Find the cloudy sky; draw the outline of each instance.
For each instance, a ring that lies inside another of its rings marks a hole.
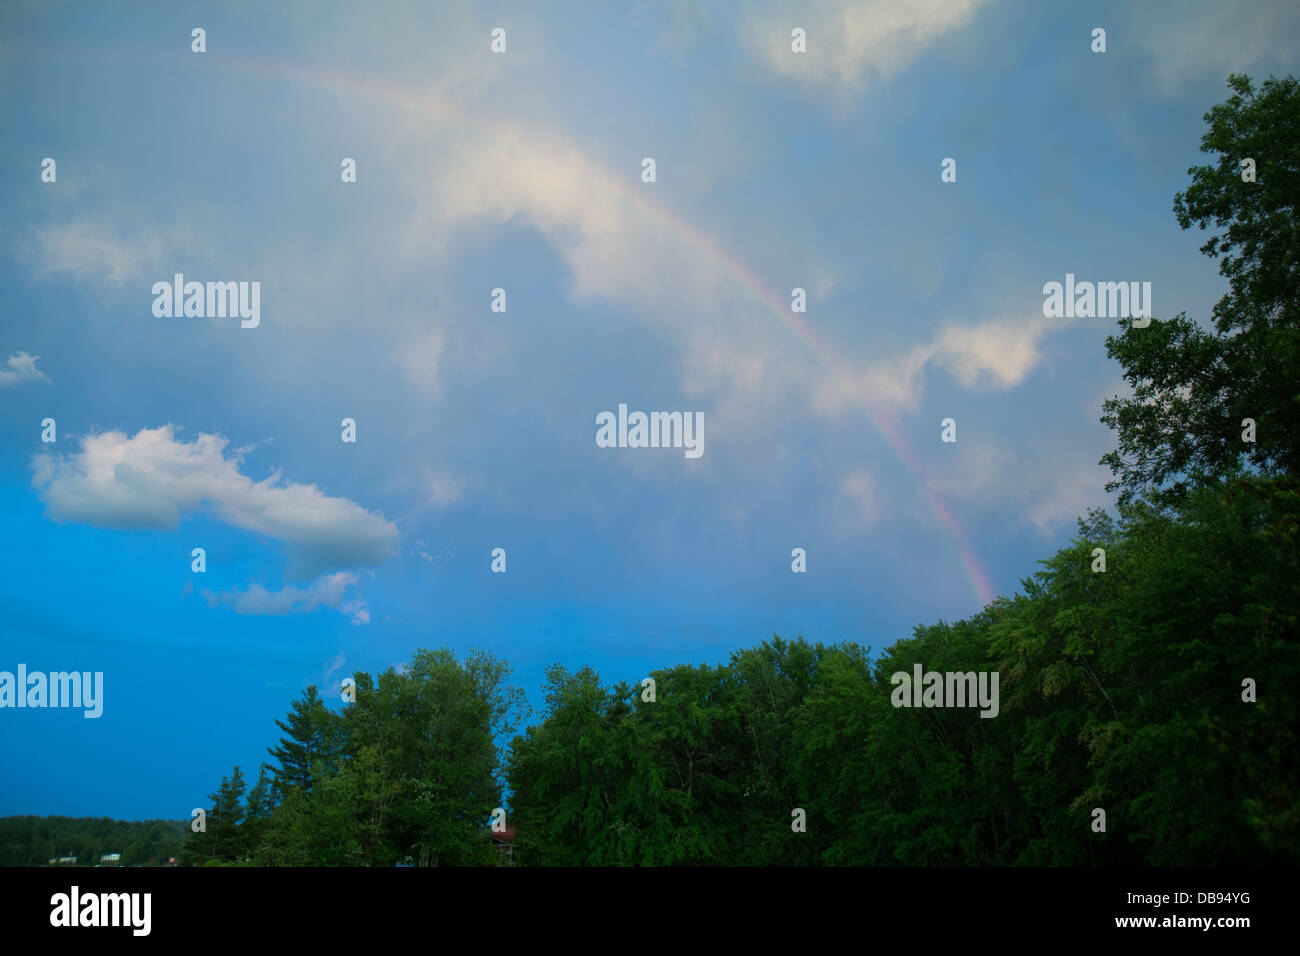
[[[1099,405],[1123,386],[1103,347],[1113,319],[1043,319],[1043,283],[1065,279],[1151,282],[1155,319],[1184,310],[1204,322],[1224,283],[1170,210],[1229,71],[1285,74],[1300,30],[1291,2],[1069,5],[1000,0],[724,4],[669,0],[660,3],[320,4],[5,4],[0,18],[0,448],[0,670],[104,672],[104,712],[0,709],[0,813],[186,818],[234,764],[256,769],[290,701],[306,687],[405,661],[416,647],[486,648],[509,660],[536,707],[545,664],[592,665],[611,683],[679,662],[717,662],[774,634],[887,646],[919,624],[969,616],[1072,537],[1076,516],[1109,502],[1098,460],[1112,445]],[[703,412],[703,451],[596,447],[596,415],[628,409]],[[260,320],[155,317],[153,284],[185,280],[260,282]],[[807,550],[807,573],[791,573],[794,547]],[[491,573],[492,549],[505,548],[507,573]],[[957,160],[957,182],[940,182],[944,158]],[[806,30],[807,53],[791,52],[792,29]],[[1106,29],[1106,53],[1091,52],[1093,27]],[[952,417],[958,442],[940,442],[941,420]],[[206,53],[191,52],[193,28],[206,30]],[[506,53],[490,50],[493,28],[505,28]],[[343,158],[356,160],[356,183],[341,182]],[[343,418],[356,420],[356,443],[341,441]],[[206,572],[190,570],[195,547],[206,549]],[[791,311],[793,289],[805,289],[807,312]]]

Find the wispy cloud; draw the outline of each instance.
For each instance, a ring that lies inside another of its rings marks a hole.
[[[274,592],[255,582],[242,592],[237,589],[216,593],[205,589],[202,593],[211,608],[221,604],[230,606],[239,614],[262,615],[277,615],[309,613],[320,607],[334,608],[351,617],[351,624],[358,625],[369,623],[370,617],[366,601],[359,599],[345,600],[345,591],[359,582],[357,576],[347,571],[323,575],[306,587],[288,586]]]
[[[0,366],[0,388],[15,386],[24,382],[33,381],[49,381],[48,377],[36,368],[36,359],[40,356],[32,356],[25,352],[19,351],[8,358],[4,365]]]
[[[906,408],[918,399],[923,370],[932,365],[947,369],[965,388],[1018,385],[1040,358],[1037,345],[1046,327],[1041,317],[948,327],[932,340],[848,376],[827,376],[825,368],[790,353],[788,338],[737,318],[748,311],[734,308],[735,289],[723,268],[688,239],[692,225],[677,222],[654,199],[654,187],[639,182],[636,167],[611,174],[575,143],[556,133],[540,135],[509,127],[451,140],[441,175],[410,180],[412,218],[402,229],[408,255],[446,255],[457,247],[449,239],[457,230],[515,222],[534,227],[572,270],[574,299],[601,297],[623,303],[644,322],[664,329],[678,349],[683,386],[694,395],[708,390],[719,401],[751,406],[760,392],[774,398],[777,391],[812,397],[815,411],[832,414],[865,396],[884,407]],[[399,360],[411,383],[436,395],[446,335],[438,331],[421,333],[402,346]],[[822,266],[810,279],[815,299],[830,293],[836,283],[831,270]]]
[[[441,384],[440,365],[446,345],[446,335],[441,329],[420,333],[415,339],[404,344],[397,352],[396,359],[409,383],[427,395],[436,398],[441,394]]]
[[[427,484],[429,504],[437,508],[445,508],[459,500],[462,496],[465,488],[464,480],[454,475],[444,472],[440,472],[431,476]]]
[[[683,246],[656,220],[649,196],[633,190],[654,188],[640,182],[640,166],[634,163],[614,176],[574,141],[557,132],[542,134],[505,126],[449,142],[441,175],[411,180],[416,218],[408,228],[416,250],[433,242],[441,251],[449,251],[450,230],[472,224],[522,221],[547,238],[573,272],[573,294],[579,301],[596,296],[651,304],[672,301],[685,292],[698,299],[705,290],[719,288],[717,277],[698,261],[698,253]]]
[[[1098,507],[1108,504],[1109,496],[1101,490],[1110,475],[1105,469],[1095,466],[1064,468],[1057,474],[1050,477],[1047,484],[1035,490],[1030,499],[1026,516],[1042,536],[1048,536],[1064,525],[1070,525],[1091,507]]]
[[[853,518],[867,525],[874,524],[879,515],[876,483],[871,473],[861,470],[854,470],[843,479],[840,486],[840,493],[847,505],[846,510]]]
[[[332,662],[328,666],[322,677],[321,682],[322,685],[327,685],[333,675],[346,665],[346,659],[344,654],[340,651]]]
[[[410,553],[414,556],[418,556],[431,565],[438,561],[441,561],[447,558],[454,558],[455,554],[448,549],[445,550],[445,553],[431,554],[429,550],[429,545],[423,541],[416,541],[416,550]]]
[[[33,247],[28,253],[34,257],[36,274],[42,278],[57,274],[68,274],[79,280],[99,280],[115,285],[121,285],[133,279],[155,275],[161,268],[164,244],[152,231],[127,236],[103,224],[86,219],[59,225],[47,225],[37,230]]]
[[[864,402],[883,408],[905,410],[916,406],[922,392],[923,372],[932,365],[946,369],[964,388],[973,389],[986,385],[1006,389],[1020,384],[1040,360],[1039,341],[1048,329],[1046,323],[1037,316],[1022,320],[998,320],[975,326],[946,328],[930,341],[917,344],[899,356],[873,364],[859,373],[825,379],[818,390],[817,405],[824,412],[837,412],[850,402]]]
[[[745,6],[741,26],[742,41],[754,56],[777,74],[794,78],[814,92],[832,92],[840,105],[867,86],[871,78],[887,79],[902,71],[938,38],[967,24],[985,0],[910,0],[905,4],[890,0],[804,0],[798,3],[776,2]],[[796,53],[791,50],[791,32],[795,27],[806,30],[808,52]]]
[[[1287,64],[1294,61],[1295,38],[1300,30],[1300,7],[1290,0],[1257,0],[1246,7],[1217,3],[1188,4],[1185,0],[1157,0],[1131,6],[1132,23],[1125,28],[1134,45],[1148,54],[1155,90],[1165,96],[1180,95],[1189,83],[1222,82],[1231,72],[1253,72],[1262,65]]]

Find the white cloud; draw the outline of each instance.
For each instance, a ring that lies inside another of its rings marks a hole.
[[[965,328],[953,327],[946,329],[934,347],[933,357],[947,369],[967,388],[975,387],[982,376],[987,376],[995,386],[1005,389],[1019,384],[1039,360],[1037,343],[1047,326],[1037,319],[1030,321],[1010,321]]]
[[[745,7],[746,15],[741,27],[742,40],[754,56],[779,75],[793,77],[810,88],[851,96],[866,86],[872,75],[885,80],[904,70],[926,48],[943,35],[966,25],[984,0],[805,0],[798,3],[781,2]],[[791,30],[801,26],[807,34],[807,53],[796,53],[791,50]]]
[[[441,138],[429,143],[425,117],[417,115],[419,126],[404,129],[419,145],[401,149],[438,147],[445,154],[438,177],[421,174],[408,182],[414,198],[404,244],[414,259],[425,259],[430,248],[444,255],[453,251],[452,231],[484,222],[496,225],[514,221],[532,227],[547,239],[573,272],[573,295],[580,300],[596,297],[629,300],[643,305],[699,301],[709,290],[718,291],[724,284],[697,252],[683,245],[666,211],[655,205],[650,194],[636,191],[656,189],[640,181],[639,159],[616,174],[610,173],[562,135],[531,133],[505,125],[482,129],[465,139]],[[663,320],[675,318],[664,311]]]
[[[859,402],[888,409],[906,409],[914,407],[920,399],[923,371],[932,364],[946,369],[966,388],[976,388],[984,381],[1003,389],[1018,385],[1039,362],[1038,343],[1048,326],[1040,318],[1032,317],[1026,320],[1002,320],[971,327],[948,327],[932,340],[915,346],[902,355],[871,365],[859,374],[825,378],[816,397],[818,408],[824,412],[837,412],[850,402]]]
[[[397,116],[389,117],[384,139],[393,162],[410,171],[402,185],[408,200],[394,225],[399,262],[426,268],[431,257],[452,264],[471,246],[492,240],[510,227],[532,228],[546,241],[573,275],[569,293],[578,301],[596,298],[618,302],[639,320],[660,330],[678,353],[681,384],[687,394],[711,400],[712,421],[733,425],[762,420],[770,406],[809,401],[817,413],[835,415],[851,403],[866,402],[900,410],[915,404],[927,366],[945,368],[966,388],[1018,385],[1038,360],[1039,321],[989,323],[973,328],[949,328],[932,341],[848,375],[832,373],[796,348],[780,323],[754,321],[759,303],[720,256],[710,251],[723,237],[697,237],[695,217],[664,205],[672,190],[640,182],[639,152],[617,155],[614,169],[564,133],[500,122],[430,123],[430,116],[447,118],[449,108],[433,95],[411,98]],[[919,51],[926,41],[965,20],[978,4],[970,0],[952,9],[928,1],[919,8],[884,9],[879,38],[863,25],[864,11],[821,3],[813,12],[831,25],[850,22],[856,40],[838,54],[844,72],[852,56],[873,57],[876,43]],[[421,329],[403,337],[396,353],[400,369],[416,389],[439,396],[449,340],[445,331]],[[815,301],[823,301],[837,287],[835,270],[831,264],[813,264],[802,279]],[[434,150],[441,156],[438,176],[406,164],[405,157]]]
[[[705,390],[748,406],[760,391],[773,397],[779,386],[814,397],[817,411],[833,414],[852,401],[903,409],[916,403],[924,368],[933,364],[946,369],[965,387],[976,388],[986,381],[1003,389],[1020,383],[1039,359],[1038,342],[1047,327],[1041,317],[946,329],[933,340],[850,376],[835,376],[811,362],[794,361],[787,342],[734,317],[749,314],[724,298],[732,292],[719,268],[681,238],[684,230],[654,221],[662,213],[651,201],[633,197],[640,182],[632,168],[620,183],[573,145],[560,139],[532,137],[508,128],[458,144],[440,175],[413,183],[420,226],[408,227],[418,245],[447,250],[451,231],[479,222],[498,223],[519,220],[537,229],[573,270],[575,297],[598,296],[628,302],[648,322],[669,328],[682,354],[683,387],[693,395]],[[404,367],[412,380],[436,388],[436,370],[445,342],[439,332],[402,349]],[[815,296],[827,295],[834,287],[834,275],[823,269],[812,281]]]
[[[49,381],[46,375],[36,368],[36,359],[40,356],[32,356],[24,352],[20,351],[9,357],[4,365],[0,365],[0,388],[16,385],[28,381]]]
[[[37,231],[35,242],[36,269],[39,276],[67,273],[80,280],[98,278],[115,285],[121,285],[130,280],[159,273],[161,268],[163,244],[152,232],[125,237],[106,226],[87,220],[79,220],[63,225],[44,226]]]
[[[369,623],[369,612],[365,600],[345,600],[345,591],[357,583],[357,576],[348,572],[338,572],[324,575],[305,587],[288,586],[273,592],[254,582],[245,591],[233,590],[216,594],[206,589],[202,593],[211,608],[221,604],[229,605],[239,614],[262,615],[283,615],[293,613],[309,613],[320,607],[336,609],[352,619],[350,623],[357,625]],[[342,653],[325,676],[342,666]]]
[[[173,424],[154,429],[141,429],[133,438],[116,431],[82,438],[80,451],[63,456],[43,453],[33,458],[33,481],[53,520],[82,522],[102,527],[175,529],[184,514],[197,512],[204,504],[210,505],[216,517],[228,524],[285,542],[295,573],[305,576],[340,567],[380,564],[392,554],[399,534],[395,526],[381,515],[367,511],[346,498],[328,496],[313,485],[284,483],[278,472],[259,483],[240,473],[241,456],[225,457],[226,439],[205,433],[190,443],[177,440]]]
[[[946,368],[965,388],[1018,385],[1039,360],[1037,344],[1044,330],[1041,318],[946,329],[931,341],[850,374],[831,373],[795,348],[779,324],[753,322],[755,301],[708,249],[711,239],[694,239],[692,226],[663,204],[656,186],[641,183],[636,159],[618,158],[627,165],[610,170],[565,134],[500,123],[430,124],[447,109],[432,97],[426,110],[411,104],[384,137],[395,159],[436,149],[442,157],[437,177],[413,169],[404,185],[410,200],[395,228],[402,259],[426,265],[431,255],[447,263],[464,254],[465,247],[497,235],[506,224],[536,229],[571,271],[574,299],[602,298],[622,303],[639,319],[664,331],[680,356],[681,385],[688,394],[713,399],[712,420],[734,424],[764,417],[764,403],[810,400],[816,413],[834,415],[856,402],[903,410],[916,404],[926,367]],[[967,20],[979,3],[971,0],[949,7],[927,0],[919,7],[818,5],[805,25],[819,18],[826,23],[821,42],[832,42],[841,22],[849,24],[849,37],[831,58],[843,76],[857,79],[871,59],[877,71],[900,68],[904,56],[915,56],[929,40]],[[447,342],[445,332],[421,330],[405,339],[397,355],[407,379],[426,392],[438,395]],[[837,282],[833,269],[813,267],[804,282],[818,301],[831,294]],[[871,58],[887,47],[891,52],[879,63]],[[788,53],[789,26],[781,33]]]

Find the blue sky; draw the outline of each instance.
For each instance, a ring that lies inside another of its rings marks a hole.
[[[416,647],[485,648],[508,660],[536,708],[546,664],[592,665],[611,683],[679,662],[717,662],[774,634],[887,646],[919,624],[968,616],[982,605],[961,548],[1002,595],[1072,536],[1076,515],[1109,502],[1098,458],[1112,447],[1099,407],[1124,384],[1103,350],[1112,319],[1044,320],[1043,283],[1079,279],[1152,282],[1155,319],[1182,311],[1204,322],[1224,283],[1170,210],[1229,71],[1286,74],[1300,24],[1292,4],[954,2],[679,3],[354,5],[5,5],[0,21],[0,477],[0,669],[103,671],[104,716],[90,721],[74,710],[0,710],[0,813],[186,818],[235,764],[255,769],[290,703],[304,688],[406,661]],[[191,281],[259,281],[262,321],[154,317],[152,285],[181,272]],[[704,413],[704,450],[597,448],[595,416],[618,407]],[[793,288],[807,290],[807,315],[788,313]],[[791,548],[807,549],[808,573],[791,573]],[[792,28],[807,30],[808,53],[790,52]],[[940,443],[944,417],[958,420],[958,442]],[[340,182],[342,158],[357,160],[357,183]],[[494,547],[507,549],[507,573],[489,571]],[[207,572],[191,572],[191,548],[206,548]],[[488,49],[493,27],[506,28],[506,53]],[[957,159],[957,182],[939,181],[943,158]],[[357,420],[357,443],[340,441],[343,418]],[[206,53],[191,52],[192,28],[206,29]],[[1096,26],[1107,29],[1106,53],[1089,50]],[[40,441],[44,418],[56,419],[57,443]],[[642,158],[656,159],[656,182],[641,182]],[[56,159],[57,181],[41,182],[43,158]],[[507,290],[507,312],[489,309],[496,287]]]

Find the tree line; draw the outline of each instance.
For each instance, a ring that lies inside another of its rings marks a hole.
[[[286,734],[248,796],[238,767],[213,796],[205,833],[188,836],[185,862],[268,865],[473,865],[493,862],[487,823],[501,805],[515,834],[515,860],[526,865],[1242,865],[1300,862],[1300,752],[1295,688],[1300,680],[1300,488],[1293,479],[1255,475],[1199,486],[1177,506],[1124,505],[1118,519],[1093,511],[1071,544],[1046,561],[1013,598],[1001,598],[968,620],[923,626],[874,657],[869,647],[772,638],[717,665],[683,664],[649,673],[654,684],[604,683],[594,670],[550,667],[542,717],[499,753],[494,744],[522,701],[503,663],[481,653],[459,663],[449,651],[419,651],[405,670],[357,676],[357,699],[336,713],[310,687],[280,725]],[[990,720],[973,707],[895,707],[896,675],[919,666],[925,671],[1000,674],[998,714]]]
[[[120,821],[107,818],[86,818],[22,816],[0,817],[0,866],[45,866],[52,860],[68,857],[76,858],[77,865],[98,865],[103,855],[121,853],[120,865],[161,865],[180,854],[187,829],[185,821]]]
[[[515,740],[507,762],[521,862],[558,865],[1249,865],[1300,861],[1296,811],[1300,780],[1296,701],[1300,496],[1294,482],[1246,479],[1201,489],[1171,513],[1134,507],[1117,522],[1099,512],[1010,599],[1000,599],[969,620],[923,626],[873,660],[869,648],[772,639],[715,667],[683,665],[654,673],[656,701],[624,684],[606,687],[592,670],[551,669],[545,720]],[[969,708],[894,706],[895,673],[911,674],[918,663],[928,672],[1000,672],[1000,710],[992,720]],[[1106,571],[1093,571],[1098,546],[1106,551]],[[791,822],[796,809],[807,819],[802,833]]]

